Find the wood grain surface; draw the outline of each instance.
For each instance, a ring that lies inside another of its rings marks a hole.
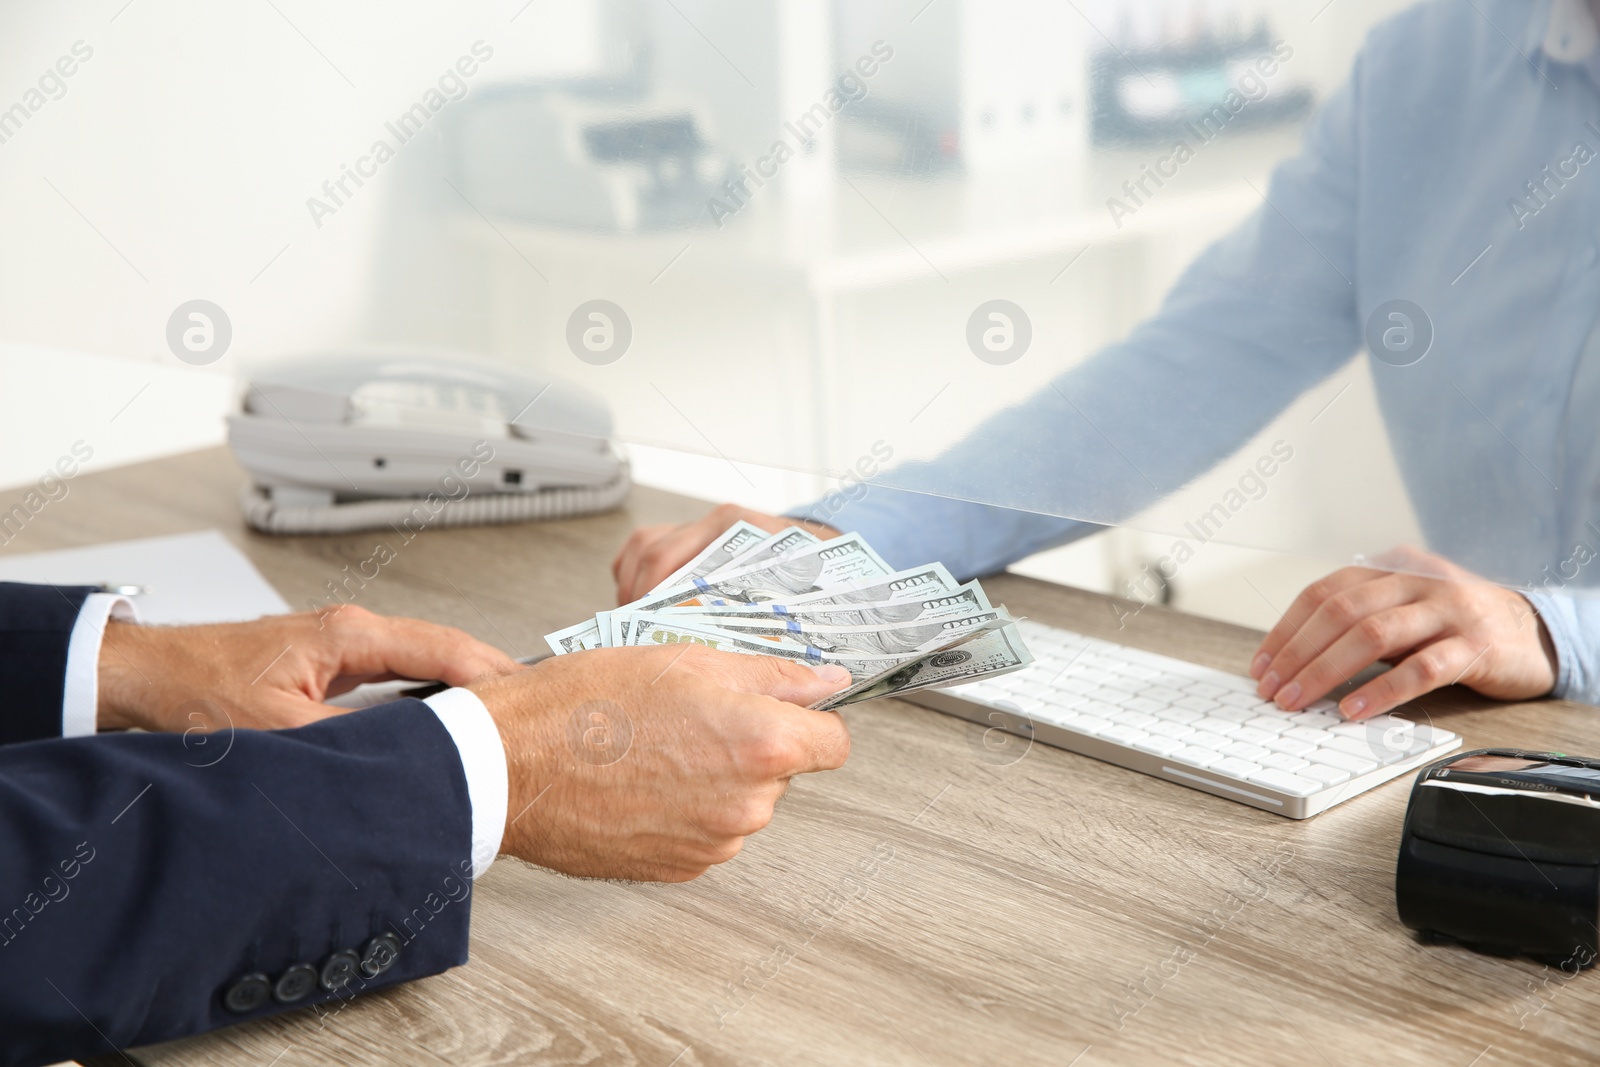
[[[846,708],[854,749],[844,770],[795,782],[775,821],[733,861],[684,886],[584,882],[503,859],[476,885],[470,963],[452,972],[363,998],[322,1019],[310,1009],[127,1055],[143,1065],[614,1064],[660,1067],[762,1064],[1408,1064],[1453,1067],[1594,1062],[1600,1049],[1598,977],[1418,943],[1395,919],[1393,871],[1410,776],[1299,823],[1045,746],[986,744],[979,727],[895,700]],[[358,604],[457,625],[517,653],[539,650],[541,635],[612,602],[608,562],[634,523],[675,522],[702,514],[704,503],[640,488],[623,511],[579,520],[422,533],[360,594]],[[5,551],[23,551],[214,527],[237,542],[294,605],[305,606],[344,565],[367,558],[382,535],[274,539],[247,532],[232,501],[243,475],[219,449],[80,478]],[[1150,607],[1119,628],[1108,598],[1005,574],[984,581],[991,597],[1019,614],[1241,673],[1258,633]],[[1499,744],[1600,754],[1595,708],[1550,701],[1507,706],[1448,690],[1425,700],[1414,712],[1464,734],[1468,748]]]

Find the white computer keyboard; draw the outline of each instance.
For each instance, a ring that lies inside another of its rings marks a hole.
[[[906,700],[1293,818],[1306,818],[1460,747],[1459,734],[1391,714],[1360,722],[1345,722],[1329,700],[1292,715],[1257,697],[1253,680],[1023,619],[1019,626],[1037,662],[1020,672],[961,686],[907,693]]]

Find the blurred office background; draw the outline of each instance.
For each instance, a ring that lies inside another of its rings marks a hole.
[[[1293,151],[1312,108],[1342,81],[1368,27],[1403,6],[1396,0],[522,0],[445,5],[125,0],[59,5],[23,0],[0,13],[0,487],[24,486],[81,439],[93,447],[92,469],[218,443],[248,367],[291,355],[396,345],[471,355],[515,370],[572,380],[609,400],[642,483],[776,511],[839,488],[838,476],[883,441],[902,459],[932,455],[975,423],[1126,332],[1153,309],[1194,254],[1260,206],[1270,167]],[[1154,597],[1198,613],[1265,627],[1307,580],[1350,560],[1349,546],[1419,539],[1359,360],[1305,396],[1234,458],[1141,521],[1029,560],[1018,569],[1096,589]],[[1278,439],[1293,442],[1296,467],[1163,587],[1139,578],[1174,543],[1176,517],[1202,510]],[[1124,190],[1267,55],[1275,73],[1246,82],[1252,101],[1154,193],[1134,202]],[[967,315],[995,297],[1026,309],[1034,348],[1006,368],[980,363],[966,348]],[[225,309],[234,337],[224,358],[201,368],[176,360],[165,340],[172,309],[199,297]],[[609,366],[578,361],[565,341],[571,310],[599,297],[626,309],[635,347]],[[72,76],[40,79],[75,54]]]

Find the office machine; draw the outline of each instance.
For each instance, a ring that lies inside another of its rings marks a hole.
[[[566,383],[513,374],[466,360],[419,354],[388,353],[359,355],[329,354],[266,367],[252,374],[241,411],[228,419],[228,443],[253,480],[241,500],[249,523],[258,529],[278,533],[339,532],[396,525],[458,525],[563,517],[608,509],[620,503],[630,487],[628,466],[611,440],[611,416],[599,398]]]
[[[1594,964],[1600,943],[1600,760],[1554,753],[1495,748],[1462,753],[1426,768],[1416,779],[1409,802],[1396,871],[1396,895],[1400,921],[1429,939],[1455,942],[1494,955],[1528,955],[1573,974]]]
[[[577,229],[630,233],[710,223],[706,203],[735,172],[731,161],[709,143],[707,117],[695,107],[658,100],[618,102],[550,88],[505,86],[471,104],[454,132],[461,190],[474,208],[492,216]]]
[[[1023,619],[1018,625],[1037,661],[1026,669],[988,681],[905,694],[904,700],[1295,819],[1307,818],[1460,747],[1461,738],[1453,732],[1387,715],[1360,722],[1345,722],[1331,701],[1319,701],[1299,713],[1286,713],[1255,695],[1256,683],[1250,679]]]
[[[1156,47],[1098,52],[1092,63],[1093,141],[1099,145],[1185,142],[1192,150],[1219,135],[1225,127],[1254,128],[1298,120],[1308,114],[1315,100],[1311,87],[1292,67],[1293,48],[1273,39],[1264,23],[1248,34],[1206,34]]]

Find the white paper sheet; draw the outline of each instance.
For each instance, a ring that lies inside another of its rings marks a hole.
[[[132,598],[142,622],[164,624],[242,621],[291,611],[289,605],[266,580],[244,554],[216,530],[126,541],[70,549],[0,557],[0,580],[72,585],[109,583],[141,586],[145,590]]]

